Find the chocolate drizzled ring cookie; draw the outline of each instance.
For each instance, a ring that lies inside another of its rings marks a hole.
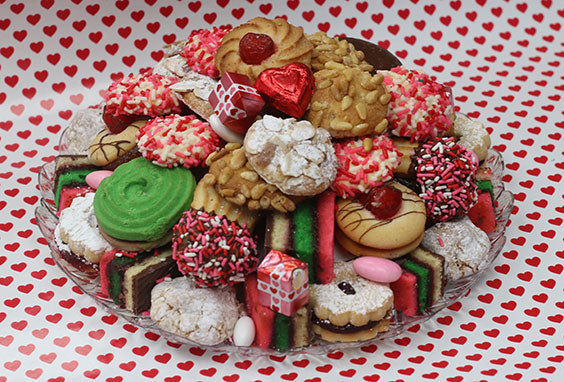
[[[239,143],[228,143],[223,149],[210,155],[206,161],[206,165],[209,166],[209,173],[213,178],[209,176],[207,180],[208,184],[214,184],[220,195],[228,201],[240,206],[246,205],[251,210],[264,210],[273,209],[283,212],[289,212],[294,210],[298,201],[302,200],[302,198],[283,194],[276,186],[266,183],[256,172],[247,160],[244,149]]]

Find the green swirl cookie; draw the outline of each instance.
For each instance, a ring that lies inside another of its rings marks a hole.
[[[143,157],[139,157],[119,166],[112,175],[104,179],[100,184],[96,192],[94,200],[94,211],[100,227],[106,234],[121,240],[138,241],[152,241],[160,238],[167,234],[178,221],[184,211],[188,210],[192,201],[196,183],[195,178],[189,170],[183,167],[170,168],[162,167],[152,164]]]

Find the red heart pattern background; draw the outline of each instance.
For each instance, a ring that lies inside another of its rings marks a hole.
[[[564,375],[564,257],[563,242],[564,196],[561,184],[564,173],[564,76],[564,4],[556,0],[471,0],[467,1],[395,0],[358,1],[300,0],[277,1],[241,0],[191,1],[123,0],[103,2],[83,0],[0,1],[0,136],[0,382],[30,380],[55,382],[89,380],[113,382],[137,380],[186,381],[389,381],[393,380],[490,381],[557,381]],[[153,66],[163,55],[160,46],[186,37],[190,30],[220,24],[238,24],[257,15],[269,17],[282,16],[311,33],[318,30],[368,39],[394,52],[409,67],[422,69],[453,87],[458,108],[487,124],[495,148],[503,153],[507,169],[504,178],[516,201],[507,232],[508,241],[497,261],[468,295],[423,325],[411,327],[404,335],[366,347],[317,356],[305,355],[252,358],[173,344],[106,313],[69,281],[53,262],[32,214],[39,200],[36,179],[41,164],[54,160],[60,133],[77,110],[100,101],[99,91],[106,88],[110,82],[140,68]]]

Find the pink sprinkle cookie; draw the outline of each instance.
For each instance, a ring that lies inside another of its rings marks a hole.
[[[450,220],[456,216],[467,213],[477,200],[477,187],[475,183],[475,177],[479,161],[474,153],[455,143],[455,137],[431,138],[416,149],[414,156],[415,163],[416,181],[420,188],[419,195],[426,205],[427,216],[434,222]]]
[[[402,271],[401,267],[395,262],[388,259],[369,256],[356,258],[353,262],[353,267],[357,274],[370,281],[382,283],[390,283],[396,281],[401,277]]]
[[[183,55],[185,56],[187,64],[193,70],[205,75],[212,77],[219,77],[219,72],[214,63],[215,55],[223,37],[231,29],[225,28],[219,28],[215,27],[211,30],[203,29],[195,30],[190,34],[186,42]]]
[[[207,122],[200,121],[193,115],[182,116],[176,115],[170,115],[163,117],[157,117],[138,130],[137,135],[138,148],[144,157],[155,164],[165,167],[183,166],[188,168],[203,165],[210,154],[216,150],[220,144],[220,139]]]
[[[177,78],[173,77],[165,77],[158,74],[153,74],[151,70],[136,75],[132,73],[127,77],[110,85],[104,96],[106,102],[105,113],[116,116],[121,115],[134,115],[154,117],[161,115],[173,113],[178,113],[181,111],[179,99],[170,91],[169,86],[177,82]]]
[[[173,258],[177,261],[180,272],[193,278],[198,287],[213,287],[223,285],[231,285],[243,282],[246,275],[256,270],[258,261],[256,244],[246,225],[241,226],[224,217],[198,210],[190,209],[184,213],[178,224],[174,226],[172,243],[173,253]]]
[[[450,129],[453,123],[454,113],[452,102],[447,87],[432,80],[427,74],[413,70],[408,70],[400,66],[387,71],[377,71],[384,76],[384,84],[391,96],[387,117],[392,134],[402,137],[408,137],[413,141],[423,140],[430,137],[441,136]]]
[[[335,152],[340,165],[337,171],[337,175],[332,187],[340,197],[345,198],[354,196],[359,193],[363,193],[367,192],[372,188],[385,182],[393,178],[393,173],[400,162],[400,154],[390,138],[383,136],[376,136],[353,139],[349,139],[334,144]]]

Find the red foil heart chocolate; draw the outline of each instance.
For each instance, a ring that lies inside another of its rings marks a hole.
[[[267,69],[260,73],[255,83],[255,87],[267,102],[276,109],[296,118],[302,117],[306,110],[312,97],[315,87],[315,80],[311,69],[306,65],[302,63],[291,63],[282,67]]]

